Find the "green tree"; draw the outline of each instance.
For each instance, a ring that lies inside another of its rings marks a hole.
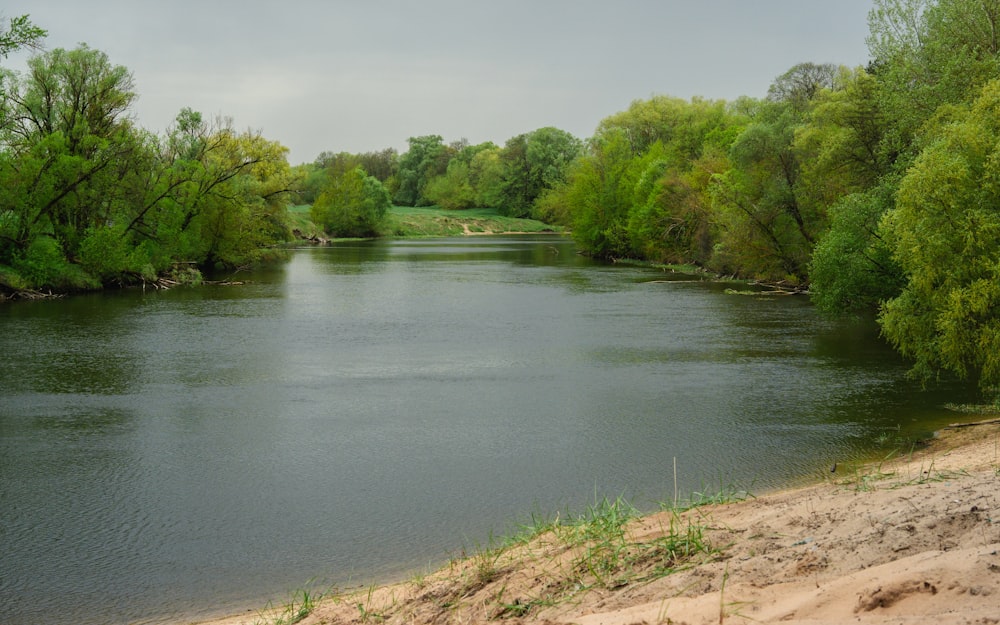
[[[297,191],[296,204],[312,204],[321,192],[322,188],[326,184],[328,175],[326,169],[314,163],[305,163],[293,167],[298,173],[301,179],[301,184]]]
[[[458,210],[470,208],[475,205],[476,195],[471,183],[468,163],[457,159],[452,159],[449,163],[445,174],[434,177],[426,185],[424,195],[431,203],[450,210]]]
[[[672,97],[659,95],[646,100],[634,100],[627,110],[608,117],[601,121],[595,134],[599,135],[612,129],[623,132],[635,155],[642,154],[658,141],[669,148],[675,159],[692,161],[702,153],[705,138],[713,129],[718,127],[728,115],[725,102],[694,98],[690,101]]]
[[[184,108],[165,138],[146,135],[143,161],[136,161],[137,176],[123,178],[116,191],[123,197],[113,218],[104,228],[90,228],[82,246],[91,253],[81,253],[80,261],[92,274],[101,276],[103,281],[121,281],[137,274],[143,278],[168,270],[175,261],[184,261],[208,268],[215,266],[239,266],[262,260],[275,244],[291,238],[287,222],[287,205],[299,176],[287,165],[287,149],[253,132],[235,132],[230,120],[219,118],[210,123],[203,120],[200,113]],[[101,253],[109,249],[121,249],[119,254]],[[112,261],[117,258],[127,261],[122,265]]]
[[[883,184],[866,191],[853,193],[842,198],[830,208],[831,226],[815,247],[809,268],[811,300],[822,310],[833,314],[873,312],[883,302],[899,295],[904,282],[902,269],[893,257],[893,249],[886,240],[881,224],[883,216],[894,207],[895,181],[888,180]]]
[[[816,96],[808,116],[794,137],[794,149],[800,156],[802,175],[814,185],[824,184],[832,188],[823,194],[826,201],[834,201],[841,196],[875,187],[881,178],[892,172],[892,159],[884,150],[884,138],[891,114],[883,110],[879,98],[877,78],[864,69],[850,70],[841,67],[836,80],[836,88],[823,91]]]
[[[482,149],[476,151],[469,163],[469,179],[475,193],[475,206],[497,208],[502,200],[503,166],[501,159],[502,149],[491,142],[481,144]]]
[[[731,169],[716,178],[714,186],[715,204],[722,231],[716,262],[718,268],[769,280],[786,280],[796,283],[807,282],[807,265],[816,239],[826,226],[824,207],[809,202],[803,193],[799,155],[794,148],[795,135],[804,123],[805,115],[798,102],[761,101],[753,111],[751,121],[734,142],[730,151]]]
[[[429,201],[446,209],[457,210],[470,208],[477,205],[477,200],[480,195],[477,190],[483,169],[474,167],[474,163],[478,154],[485,151],[494,151],[497,147],[490,142],[481,144],[475,145],[460,144],[452,146],[456,151],[449,161],[445,173],[433,178],[427,183],[424,194]]]
[[[707,143],[703,154],[693,162],[681,164],[664,157],[670,151],[651,149],[644,158],[649,164],[637,182],[632,207],[629,212],[628,228],[631,250],[640,257],[660,262],[707,264],[711,261],[718,235],[715,226],[711,203],[711,186],[714,179],[730,167],[724,148]]]
[[[203,266],[239,265],[261,259],[275,243],[288,238],[287,200],[297,178],[287,165],[287,149],[252,132],[236,133],[227,119],[207,124],[198,112],[182,109],[174,127],[162,138],[134,127],[128,112],[135,97],[131,74],[125,67],[112,65],[104,53],[82,46],[70,51],[58,49],[30,58],[29,71],[13,84],[4,103],[9,116],[0,139],[0,262],[22,277],[24,286],[83,288],[150,279],[180,260]]]
[[[228,124],[217,136],[218,149],[204,161],[201,177],[195,178],[204,192],[197,196],[205,204],[197,218],[201,221],[203,253],[198,255],[199,263],[206,265],[219,264],[230,267],[253,263],[267,255],[268,248],[291,237],[287,223],[287,207],[290,195],[297,181],[287,162],[287,148],[252,131],[234,132]]]
[[[573,208],[572,234],[574,239],[586,253],[599,258],[622,258],[631,254],[628,230],[629,213],[632,206],[636,182],[649,165],[636,159],[628,134],[624,129],[611,127],[592,138],[588,154],[572,167],[564,198]]]
[[[135,96],[130,73],[123,67],[112,65],[103,53],[82,46],[72,51],[58,49],[29,59],[29,73],[11,89],[6,98],[10,119],[3,133],[3,143],[8,150],[0,173],[9,189],[3,205],[3,234],[0,238],[0,262],[10,262],[27,252],[37,237],[52,237],[69,260],[75,259],[81,239],[89,229],[110,223],[122,199],[118,190],[123,179],[133,175],[135,159],[142,148],[142,142],[127,116],[127,111]]]
[[[905,171],[922,147],[913,141],[921,136],[923,127],[944,105],[970,102],[985,84],[1000,73],[1000,2],[996,0],[876,0],[869,16],[870,35],[868,41],[873,60],[872,69],[879,81],[882,110],[892,112],[885,134],[887,146],[884,151],[898,161],[898,171]]]
[[[877,0],[869,18],[869,49],[874,60],[867,70],[840,77],[845,86],[819,98],[807,126],[798,133],[795,143],[803,164],[803,177],[815,188],[825,185],[832,218],[830,228],[817,245],[810,265],[813,299],[823,309],[836,312],[876,309],[881,302],[898,297],[905,279],[901,266],[891,257],[894,249],[884,229],[883,216],[894,210],[897,188],[928,141],[932,141],[1000,69],[997,38],[1000,3],[995,0]]]
[[[349,170],[333,173],[326,188],[322,191],[311,209],[311,215],[314,221],[332,235],[340,237],[365,237],[377,235],[380,227],[391,205],[391,199],[388,192],[379,180],[369,175],[360,167],[355,167]]]
[[[664,262],[708,264],[711,260],[718,234],[712,210],[712,185],[716,177],[730,168],[728,153],[733,142],[739,135],[743,121],[739,116],[729,113],[724,103],[696,99],[682,105],[676,100],[664,109],[662,139],[656,141],[641,158],[647,164],[636,184],[628,221],[628,230],[632,253],[644,258]]]
[[[393,199],[398,204],[408,206],[426,206],[432,203],[425,195],[426,186],[431,179],[446,172],[450,154],[448,147],[444,145],[442,138],[439,134],[408,138],[409,150],[400,157],[397,178],[397,190]]]
[[[842,88],[824,93],[818,98],[807,125],[796,134],[795,143],[802,165],[802,178],[815,200],[828,207],[831,227],[818,239],[809,267],[811,300],[822,310],[832,313],[858,313],[877,310],[880,303],[899,294],[903,281],[902,270],[892,258],[892,250],[886,241],[880,225],[883,215],[894,207],[899,176],[894,173],[893,158],[886,150],[885,138],[892,115],[882,110],[877,77],[864,69],[844,71],[839,78]]]
[[[879,319],[886,337],[902,353],[915,361],[914,373],[925,380],[944,370],[975,378],[984,389],[1000,386],[1000,265],[996,262],[1000,252],[1000,117],[1000,80],[988,83],[970,109],[954,114],[951,122],[940,127],[900,184],[895,208],[886,214],[884,226],[896,258],[905,273],[906,283],[900,295],[885,303]]]
[[[785,73],[778,77],[770,86],[768,92],[768,99],[777,102],[788,102],[801,110],[809,108],[815,98],[820,95],[822,91],[833,89],[839,68],[832,64],[819,64],[807,62],[795,65]]]
[[[500,155],[500,160],[503,166],[499,190],[500,200],[498,207],[502,214],[515,217],[526,217],[531,215],[535,202],[543,192],[565,181],[568,167],[581,153],[582,143],[570,133],[553,127],[544,127],[526,134],[516,136],[507,141]]]
[[[742,117],[727,110],[726,103],[694,99],[690,102],[658,95],[647,101],[636,101],[625,111],[602,120],[587,152],[572,169],[567,183],[543,197],[542,208],[553,214],[571,213],[574,237],[587,253],[605,257],[637,256],[659,260],[706,262],[711,254],[715,237],[709,189],[715,177],[728,168],[727,153],[743,122]]]
[[[370,175],[374,177],[384,184],[388,184],[397,174],[399,167],[399,156],[397,152],[394,148],[388,148],[378,151],[367,152],[356,155],[359,165]]]
[[[3,20],[0,20],[0,58],[5,58],[11,53],[24,48],[39,49],[41,40],[47,36],[47,31],[34,25],[30,20],[28,14],[8,19],[6,27],[3,26]]]

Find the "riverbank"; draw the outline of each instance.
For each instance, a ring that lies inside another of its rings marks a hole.
[[[382,237],[395,238],[457,237],[485,235],[552,234],[566,234],[565,228],[530,219],[503,216],[495,209],[446,210],[435,207],[411,207],[393,206],[390,211],[383,226]],[[16,274],[13,269],[0,265],[0,303],[17,300],[53,299],[76,293],[94,292],[106,289],[95,279],[72,286],[46,286],[36,289]],[[327,244],[331,242],[330,237],[312,222],[308,205],[289,206],[288,212],[289,226],[294,238],[290,241],[278,246],[278,250],[304,244]],[[165,274],[153,277],[134,275],[120,285],[158,289],[191,283],[191,278],[178,280],[176,267]],[[193,269],[190,262],[176,264],[188,275]],[[270,261],[282,252],[273,250],[263,255]],[[194,278],[193,283],[203,282],[199,272]]]
[[[681,513],[666,511],[623,523],[620,543],[605,509],[600,524],[554,524],[508,546],[483,549],[436,572],[393,585],[370,587],[320,600],[301,624],[362,623],[467,623],[494,620],[521,623],[575,623],[586,625],[741,623],[998,623],[1000,599],[1000,424],[995,421],[943,430],[925,449],[886,462],[852,469],[838,466],[822,483],[736,502],[700,506]],[[260,612],[211,622],[215,625],[288,623],[288,612]]]
[[[414,207],[392,206],[381,228],[381,236],[389,238],[414,238],[512,234],[538,234],[565,233],[565,228],[526,218],[518,218],[501,215],[497,209],[481,208],[458,210],[448,210],[435,207]],[[289,207],[290,226],[296,231],[296,239],[315,242],[328,240],[329,236],[312,222],[307,204]]]

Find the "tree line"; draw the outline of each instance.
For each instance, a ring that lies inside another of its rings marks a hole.
[[[395,203],[449,207],[492,206],[507,214],[528,216],[568,226],[582,251],[599,258],[636,258],[669,263],[692,263],[717,273],[788,285],[808,292],[819,309],[836,314],[876,313],[886,340],[915,362],[914,373],[926,381],[945,371],[976,379],[985,390],[1000,386],[1000,0],[875,0],[869,19],[869,65],[855,68],[806,62],[794,66],[774,81],[764,99],[740,98],[731,102],[654,96],[602,120],[593,135],[583,143],[556,129],[543,129],[511,139],[504,146],[444,144],[438,136],[411,138],[409,152],[363,155],[382,158],[381,179]]]
[[[542,128],[496,144],[447,143],[437,135],[410,138],[408,149],[355,154],[324,152],[314,162],[289,168],[280,145],[185,109],[164,138],[135,129],[125,113],[133,97],[130,75],[94,50],[55,51],[34,57],[24,78],[4,77],[0,168],[0,283],[55,284],[76,272],[103,283],[161,272],[179,259],[200,263],[247,263],[287,235],[285,203],[311,204],[313,220],[335,235],[378,235],[389,206],[493,207],[506,216],[528,216],[569,227],[582,252],[595,256],[695,264],[717,273],[783,284],[808,292],[818,307],[831,313],[875,313],[887,340],[915,363],[914,372],[925,380],[945,371],[976,378],[983,388],[996,389],[1000,376],[1000,0],[876,0],[869,16],[869,64],[862,68],[802,62],[775,79],[765,97],[720,101],[654,96],[602,120],[591,137],[583,141],[558,128]],[[0,52],[33,42],[30,23],[9,23]]]
[[[296,167],[303,180],[301,202],[312,205],[312,218],[329,232],[342,236],[379,235],[382,219],[390,205],[411,206],[438,206],[445,209],[494,208],[504,216],[549,218],[539,214],[536,204],[543,193],[565,182],[569,166],[583,154],[584,142],[567,132],[553,127],[545,127],[511,138],[501,147],[491,142],[471,145],[464,139],[446,144],[440,134],[408,138],[408,150],[401,155],[392,149],[360,154],[323,152],[314,162]]]
[[[275,243],[288,239],[287,204],[297,182],[286,160],[287,149],[253,131],[237,131],[228,119],[207,120],[198,112],[184,108],[163,137],[136,127],[129,113],[136,95],[129,70],[111,63],[104,53],[82,45],[73,50],[57,49],[32,56],[23,75],[3,70],[0,81],[0,285],[6,290],[39,289],[77,290],[154,280],[181,267],[238,266],[260,260]],[[36,47],[45,32],[23,17],[12,19],[0,35],[0,58],[20,47]]]

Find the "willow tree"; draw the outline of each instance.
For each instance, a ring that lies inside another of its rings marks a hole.
[[[130,71],[112,63],[104,53],[82,45],[72,50],[56,49],[30,58],[27,73],[12,83],[4,101],[7,123],[2,126],[0,161],[0,266],[0,280],[9,287],[92,288],[109,284],[151,279],[179,260],[203,266],[244,264],[259,259],[267,248],[288,237],[286,201],[294,181],[286,160],[287,149],[251,131],[236,132],[230,122],[205,123],[199,114],[186,109],[165,138],[135,127],[129,110],[136,96]]]
[[[26,75],[12,84],[5,97],[6,122],[1,139],[5,148],[0,167],[3,195],[0,199],[0,262],[18,268],[36,283],[80,282],[67,271],[68,265],[79,253],[80,245],[88,230],[109,224],[122,199],[120,191],[122,180],[136,174],[135,160],[143,146],[127,113],[136,96],[131,75],[125,67],[112,64],[104,53],[82,46],[72,50],[57,49],[30,58]]]
[[[832,313],[856,313],[875,311],[882,301],[898,295],[902,284],[902,273],[880,229],[883,215],[893,208],[900,175],[894,173],[893,155],[887,150],[886,135],[892,113],[883,109],[877,77],[863,68],[841,73],[842,88],[824,93],[811,112],[808,125],[796,134],[796,146],[802,155],[803,176],[814,195],[826,204],[830,227],[818,240],[809,265],[811,299],[823,310]]]
[[[786,280],[797,283],[807,281],[807,266],[815,241],[826,225],[824,208],[807,201],[803,193],[800,160],[794,145],[795,132],[805,123],[806,116],[796,101],[761,101],[752,112],[751,120],[734,142],[729,153],[731,168],[715,179],[714,204],[722,230],[717,262],[736,272],[767,280]]]
[[[970,109],[953,113],[952,119],[939,128],[900,184],[895,209],[886,214],[884,228],[892,243],[895,259],[905,272],[906,282],[901,294],[885,304],[879,318],[886,336],[901,353],[915,360],[914,373],[925,380],[944,370],[977,379],[984,389],[1000,387],[1000,250],[1000,125],[1000,81],[989,82]]]

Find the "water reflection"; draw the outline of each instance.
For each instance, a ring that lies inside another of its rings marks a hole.
[[[23,302],[0,307],[0,352],[12,356],[0,360],[0,379],[4,380],[5,391],[20,390],[27,392],[112,394],[127,392],[135,383],[136,364],[134,354],[92,348],[97,345],[114,343],[119,336],[133,331],[127,313],[135,299],[126,297],[109,297],[105,307],[97,296],[81,296],[67,299],[54,306],[52,302]],[[22,366],[25,358],[29,359],[33,366]]]

